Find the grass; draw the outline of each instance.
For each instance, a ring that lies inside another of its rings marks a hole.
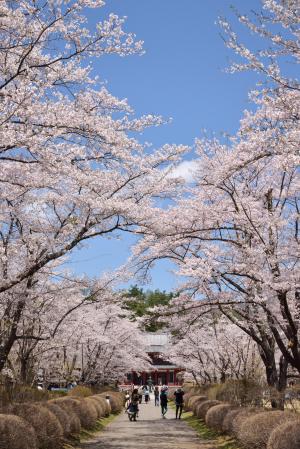
[[[194,416],[192,412],[183,412],[181,418],[183,420],[191,427],[196,431],[201,439],[209,442],[213,442],[215,449],[242,449],[238,444],[235,439],[229,436],[225,435],[221,435],[208,427],[203,420],[201,420]],[[175,405],[173,401],[170,401],[169,404],[172,408],[175,408]]]
[[[119,415],[117,414],[113,414],[113,413],[106,417],[102,418],[98,420],[97,421],[96,425],[92,430],[88,430],[82,429],[80,433],[80,441],[84,441],[93,438],[96,434],[100,432],[111,422]]]
[[[79,436],[78,441],[75,446],[69,443],[65,443],[63,447],[63,449],[78,449],[77,443],[81,442],[85,442],[83,441],[89,440],[95,437],[95,435],[104,430],[104,428],[118,416],[118,414],[113,414],[113,413],[106,417],[102,418],[98,420],[97,421],[96,425],[93,430],[88,430],[82,429]]]
[[[205,423],[201,420],[194,416],[192,412],[184,412],[182,415],[182,419],[191,427],[194,429],[203,440],[211,441],[213,440],[214,445],[216,449],[241,449],[233,438],[229,436],[219,434],[213,430],[207,427]]]

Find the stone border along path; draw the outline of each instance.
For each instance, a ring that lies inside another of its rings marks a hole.
[[[215,446],[207,441],[202,441],[194,430],[183,421],[175,419],[175,411],[169,407],[165,420],[161,418],[160,407],[155,407],[153,397],[149,403],[139,405],[140,412],[137,422],[130,422],[126,413],[122,411],[119,416],[115,419],[97,436],[92,440],[81,445],[81,449],[165,449],[215,449]]]

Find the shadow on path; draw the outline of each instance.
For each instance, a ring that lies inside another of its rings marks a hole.
[[[213,444],[206,441],[201,441],[195,431],[182,421],[176,420],[174,410],[169,409],[167,415],[167,419],[162,419],[160,413],[160,408],[154,406],[152,400],[149,404],[140,404],[139,418],[137,422],[130,422],[126,413],[122,412],[113,422],[108,425],[104,431],[91,441],[83,444],[81,449],[181,449],[215,449]]]

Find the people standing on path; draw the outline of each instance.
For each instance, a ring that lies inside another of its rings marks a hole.
[[[164,417],[165,420],[167,411],[168,399],[167,392],[168,388],[167,386],[163,386],[161,389],[160,397],[160,401],[162,417],[163,419]]]
[[[155,406],[159,406],[159,394],[160,394],[158,385],[157,384],[154,388],[154,392]]]
[[[138,407],[139,401],[139,397],[138,390],[136,387],[133,391],[131,396],[131,400],[127,408],[128,414],[129,412],[129,417],[130,421],[136,421],[136,419],[138,416],[139,409]]]
[[[125,393],[125,409],[127,409],[129,405],[130,401],[130,395],[128,390],[126,390]]]
[[[180,386],[179,388],[177,388],[175,392],[174,391],[176,410],[176,418],[174,419],[181,419],[182,412],[183,408],[183,400],[184,392]]]
[[[143,403],[142,402],[143,393],[143,389],[144,388],[140,387],[138,389],[139,400],[139,404]]]
[[[147,404],[149,400],[149,393],[150,395],[149,390],[147,386],[144,390],[145,403]]]

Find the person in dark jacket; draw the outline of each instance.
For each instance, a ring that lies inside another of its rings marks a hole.
[[[146,403],[147,404],[150,398],[149,391],[148,387],[144,389],[145,404]]]
[[[183,392],[182,388],[176,388],[178,389],[174,392],[176,409],[176,419],[181,419],[182,412],[183,408],[183,402],[184,390]]]
[[[159,406],[159,397],[160,393],[159,391],[159,387],[156,385],[154,388],[154,394],[155,402],[155,406]]]
[[[135,388],[132,393],[131,398],[131,400],[127,408],[127,409],[129,413],[129,417],[130,421],[136,421],[137,415],[138,417],[139,407],[138,409],[139,398],[138,389]]]
[[[160,395],[160,401],[162,417],[163,418],[165,419],[166,418],[165,415],[167,412],[168,397],[167,394],[167,387],[162,387]]]

